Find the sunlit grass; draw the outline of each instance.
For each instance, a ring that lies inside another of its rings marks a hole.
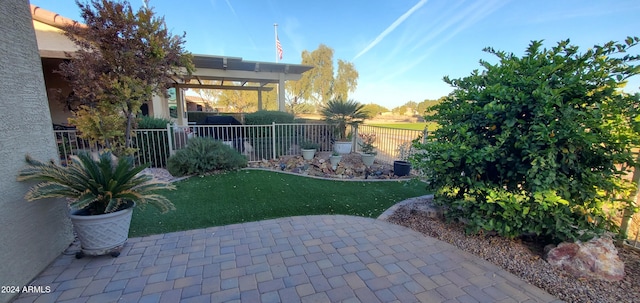
[[[244,170],[222,174],[200,177],[195,177],[176,183],[177,190],[163,192],[175,205],[177,210],[162,215],[155,208],[135,209],[130,232],[131,237],[216,226],[290,216],[330,214],[339,214],[369,217],[376,217],[395,203],[409,198],[427,194],[424,183],[416,180],[379,182],[369,181],[348,181],[322,180],[274,172],[250,170]]]

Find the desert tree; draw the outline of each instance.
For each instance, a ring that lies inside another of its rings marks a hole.
[[[78,102],[70,122],[76,125],[86,138],[103,144],[107,148],[122,152],[131,150],[131,135],[136,115],[144,102],[150,101],[154,94],[166,95],[166,90],[176,77],[191,73],[193,67],[190,54],[184,50],[186,32],[180,36],[171,34],[167,29],[163,18],[156,16],[152,8],[146,5],[134,12],[129,1],[92,0],[86,3],[76,2],[81,12],[84,23],[66,27],[66,36],[72,40],[79,49],[70,55],[70,60],[61,63],[59,72],[70,84],[74,97]]]
[[[295,108],[304,103],[310,103],[316,106],[323,106],[333,99],[347,100],[349,93],[355,91],[357,85],[358,73],[353,63],[338,59],[337,73],[334,69],[333,49],[321,43],[316,50],[310,51],[304,50],[301,55],[302,59],[301,64],[315,67],[302,75],[300,80],[287,82],[286,89],[290,107]]]

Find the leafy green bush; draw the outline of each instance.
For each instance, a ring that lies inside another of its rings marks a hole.
[[[262,110],[264,111],[259,111],[251,113],[245,115],[245,125],[269,125],[273,123],[293,123],[294,119],[293,115],[289,113],[277,111],[270,111]]]
[[[413,146],[420,151],[411,156],[414,166],[422,171],[435,191],[437,202],[447,207],[449,219],[466,218],[468,231],[492,230],[509,237],[532,233],[558,241],[590,238],[607,230],[614,231],[618,228],[606,212],[631,207],[632,183],[622,178],[635,164],[634,150],[639,146],[640,118],[638,114],[640,95],[629,95],[619,90],[628,78],[640,72],[640,67],[633,64],[640,56],[625,54],[640,41],[637,37],[627,39],[624,44],[609,43],[595,47],[582,54],[567,40],[550,49],[542,49],[539,41],[532,42],[522,58],[488,48],[484,50],[498,57],[499,64],[480,61],[485,70],[460,79],[443,79],[456,89],[440,104],[428,109],[436,112],[426,120],[437,122],[441,127],[432,133],[425,144],[415,141]]]
[[[168,159],[167,168],[170,173],[175,176],[181,176],[195,174],[201,174],[217,170],[234,170],[247,166],[247,158],[236,151],[236,150],[224,144],[220,141],[216,141],[208,138],[193,138],[188,141],[187,147],[178,151]]]
[[[168,124],[172,121],[168,120],[170,119],[152,117],[150,116],[143,116],[138,119],[138,124],[137,129],[166,129]]]

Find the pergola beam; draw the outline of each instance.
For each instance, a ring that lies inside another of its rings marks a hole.
[[[202,68],[197,68],[193,73],[193,77],[198,77],[204,80],[217,80],[236,81],[240,82],[245,81],[252,81],[261,82],[263,81],[273,83],[278,83],[282,74],[284,80],[288,81],[293,80],[299,80],[302,75],[300,74],[287,74],[275,72],[264,72],[257,73],[253,71],[225,70],[221,70]]]
[[[256,86],[245,86],[223,85],[212,85],[190,84],[183,84],[179,83],[172,86],[179,88],[191,88],[212,89],[233,90],[237,90],[260,91],[270,91],[274,89],[272,87]]]

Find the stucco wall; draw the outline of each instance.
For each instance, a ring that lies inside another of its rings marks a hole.
[[[29,185],[15,181],[16,174],[24,166],[24,155],[28,153],[40,160],[56,158],[56,150],[42,72],[28,0],[3,0],[0,15],[0,63],[2,69],[0,76],[0,153],[0,258],[0,285],[26,285],[64,250],[72,241],[71,225],[66,216],[66,204],[63,200],[27,202],[22,198]],[[0,302],[7,302],[14,296],[9,294],[0,294]]]

